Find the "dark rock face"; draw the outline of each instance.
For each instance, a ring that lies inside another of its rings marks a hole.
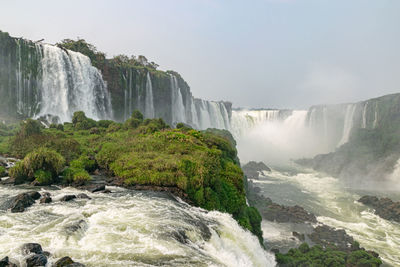
[[[46,196],[40,199],[40,203],[43,204],[51,203],[52,202],[52,198],[48,196]]]
[[[66,201],[64,202],[70,201],[76,198],[76,196],[74,195],[67,195],[63,196],[60,200],[61,201]]]
[[[41,245],[37,243],[24,243],[21,249],[22,250],[22,254],[26,255],[32,253],[39,254],[43,252]]]
[[[89,196],[83,193],[81,193],[77,195],[77,198],[82,199],[91,199]]]
[[[36,192],[37,191],[31,191],[33,192],[28,192],[29,196],[33,199],[36,200],[40,199],[41,196],[40,193]]]
[[[374,213],[382,218],[389,220],[394,220],[392,221],[400,222],[400,202],[393,202],[391,199],[387,198],[383,198],[379,199],[375,196],[364,196],[358,200],[360,202],[366,205],[375,209]]]
[[[11,209],[11,212],[16,213],[25,211],[25,208],[29,207],[35,203],[35,201],[30,195],[30,193],[22,193],[18,195],[9,200],[5,201],[1,206],[2,209],[6,210]]]
[[[305,235],[303,234],[301,234],[297,232],[292,232],[293,236],[300,240],[300,241],[304,241],[305,239]]]
[[[315,215],[311,214],[306,211],[301,207],[297,205],[293,206],[285,206],[274,203],[271,203],[261,210],[262,215],[268,220],[283,223],[289,222],[294,223],[301,223],[310,222],[314,223],[317,222]]]
[[[354,243],[354,239],[345,232],[345,230],[341,229],[335,230],[337,229],[324,225],[320,226],[317,226],[314,230],[308,237],[315,243],[320,245],[324,247],[330,247],[335,246],[339,249],[345,251],[350,250],[353,243]]]
[[[75,262],[69,257],[67,256],[60,259],[53,264],[53,267],[83,267],[86,265],[76,262]]]
[[[7,256],[5,257],[4,258],[0,260],[0,267],[17,267],[17,265],[9,261],[9,259]]]
[[[47,263],[47,257],[45,255],[41,254],[36,254],[31,256],[26,259],[26,263],[27,267],[41,266],[45,266]]]
[[[266,171],[270,172],[272,170],[262,162],[249,161],[246,165],[242,166],[242,169],[245,174],[248,178],[254,179],[258,179],[259,177],[259,172]]]

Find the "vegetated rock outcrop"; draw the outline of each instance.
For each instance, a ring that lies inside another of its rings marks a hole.
[[[189,127],[183,127],[172,129],[161,119],[146,119],[136,110],[129,119],[123,123],[108,121],[95,121],[86,117],[83,112],[75,112],[71,123],[65,123],[61,126],[53,125],[46,129],[38,121],[30,119],[21,123],[20,127],[11,138],[0,140],[0,146],[12,148],[5,153],[24,159],[10,170],[11,180],[28,183],[37,182],[33,184],[59,184],[65,186],[71,185],[94,192],[110,192],[105,188],[105,184],[113,184],[135,189],[167,191],[182,198],[191,204],[210,210],[216,210],[232,214],[241,226],[255,234],[262,242],[261,217],[257,209],[247,205],[244,184],[244,176],[238,162],[236,148],[228,131],[215,129],[204,131],[195,130]],[[109,178],[101,184],[91,183],[91,174],[96,173],[106,174]],[[65,196],[60,200],[67,201],[77,197],[76,196]]]
[[[379,216],[383,218],[388,220],[392,220],[400,223],[400,202],[393,202],[391,199],[387,198],[380,198],[380,199],[375,196],[362,196],[358,201],[374,209],[374,213]]]

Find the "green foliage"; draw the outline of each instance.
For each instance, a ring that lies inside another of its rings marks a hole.
[[[0,177],[4,177],[6,175],[6,171],[5,167],[1,166],[0,167]]]
[[[332,267],[358,266],[362,267],[366,266],[373,267],[377,267],[383,262],[377,257],[376,257],[362,249],[347,252],[336,250],[331,248],[323,249],[321,246],[317,245],[310,248],[307,243],[304,243],[295,249],[290,249],[287,254],[276,253],[276,260],[279,266],[297,267],[298,266],[323,266]]]
[[[96,164],[95,160],[90,159],[89,156],[83,155],[77,159],[70,162],[70,166],[71,168],[80,169],[87,170],[85,171],[91,172],[95,170],[96,168]]]
[[[24,137],[28,137],[33,135],[37,135],[41,133],[41,129],[42,127],[39,121],[30,119],[29,119],[24,122],[21,123],[21,128],[19,134],[20,135]]]
[[[19,182],[31,182],[35,177],[35,173],[39,170],[45,171],[50,173],[54,181],[58,178],[58,174],[61,172],[65,165],[65,161],[63,157],[58,153],[52,150],[42,147],[35,151],[30,153],[20,162],[14,167],[10,170],[10,176],[15,179]]]
[[[93,119],[87,118],[84,112],[82,111],[78,111],[73,113],[72,123],[75,129],[78,130],[86,130],[96,127],[96,123]]]
[[[41,185],[50,185],[53,181],[52,173],[50,171],[38,170],[34,173],[34,175],[35,181]]]
[[[262,242],[261,218],[257,210],[246,205],[243,178],[243,174],[237,162],[236,150],[228,135],[222,131],[214,131],[202,132],[186,127],[172,129],[161,119],[143,119],[143,115],[139,111],[134,111],[131,117],[124,124],[107,121],[95,122],[87,118],[83,112],[75,112],[72,123],[65,123],[62,132],[55,126],[49,129],[41,129],[39,133],[29,137],[17,139],[13,143],[13,150],[26,158],[12,170],[13,176],[22,182],[36,179],[35,172],[39,178],[40,182],[46,182],[44,173],[35,171],[41,170],[51,172],[53,180],[65,165],[64,156],[69,167],[64,170],[62,182],[66,184],[82,184],[91,179],[89,173],[98,168],[123,180],[126,185],[147,185],[165,187],[176,187],[186,194],[189,201],[200,207],[210,210],[217,210],[230,213],[245,228],[256,234]],[[49,164],[47,158],[52,159]],[[92,129],[97,129],[95,134]]]
[[[74,172],[73,177],[73,182],[76,184],[84,184],[90,181],[91,179],[91,178],[88,172],[84,170],[78,170]]]

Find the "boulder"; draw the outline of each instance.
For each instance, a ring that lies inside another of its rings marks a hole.
[[[53,265],[53,267],[83,267],[86,265],[76,262],[74,262],[70,257],[66,256],[56,261]]]
[[[52,198],[48,196],[44,196],[46,197],[42,197],[40,200],[40,203],[43,204],[51,203],[52,202]]]
[[[41,245],[37,243],[24,243],[21,248],[23,256],[24,255],[26,255],[32,253],[36,254],[40,254],[44,252],[43,251]]]
[[[249,178],[254,179],[258,179],[259,177],[259,173],[263,171],[271,172],[270,171],[272,170],[262,162],[259,162],[251,161],[249,162],[243,166],[242,165],[242,169],[245,175]]]
[[[76,196],[74,195],[67,195],[63,196],[60,200],[61,201],[70,201],[76,198]]]
[[[17,267],[17,265],[9,261],[9,259],[7,255],[5,258],[4,256],[4,258],[0,260],[0,267]]]
[[[7,210],[11,208],[11,212],[16,213],[25,211],[25,208],[29,207],[35,203],[35,200],[31,197],[29,193],[22,193],[18,195],[7,201],[2,204],[2,208]]]
[[[364,204],[375,209],[374,213],[382,218],[389,220],[394,220],[392,221],[400,222],[400,202],[393,202],[391,199],[387,198],[383,198],[379,199],[375,196],[364,196],[358,200],[360,202]]]
[[[77,195],[77,198],[82,199],[91,199],[89,196],[83,193],[81,193]]]
[[[30,191],[32,192],[28,192],[29,196],[33,199],[36,200],[40,199],[41,196],[40,193],[39,193],[36,191]]]
[[[335,230],[337,229],[325,225],[317,226],[312,233],[308,235],[311,241],[324,247],[335,247],[340,250],[346,251],[351,250],[354,239],[347,234],[345,230],[341,229]]]
[[[35,254],[31,256],[29,256],[26,260],[26,266],[28,267],[41,266],[45,266],[47,263],[47,257],[45,255],[41,254]]]

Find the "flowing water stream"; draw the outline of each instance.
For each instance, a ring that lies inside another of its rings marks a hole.
[[[209,212],[190,206],[163,193],[129,191],[124,189],[112,187],[113,194],[105,194],[87,193],[92,199],[78,199],[68,202],[57,201],[64,195],[82,193],[72,188],[50,191],[53,197],[53,202],[49,204],[35,204],[22,213],[12,213],[8,211],[0,211],[0,258],[7,256],[22,263],[24,259],[19,248],[23,243],[32,242],[40,243],[44,250],[51,252],[48,267],[59,258],[67,256],[88,266],[274,266],[274,256],[266,252],[259,244],[257,238],[249,232],[243,230],[230,215],[218,212]],[[29,190],[21,187],[0,187],[0,203],[13,196]]]
[[[374,214],[373,210],[356,201],[361,197],[366,194],[381,196],[386,196],[396,201],[400,201],[400,195],[396,192],[385,192],[357,191],[347,188],[337,179],[311,170],[305,169],[293,165],[285,168],[276,168],[270,173],[264,172],[265,176],[258,180],[253,180],[256,186],[261,188],[263,194],[279,204],[290,205],[300,205],[317,216],[318,221],[333,227],[345,229],[347,233],[360,243],[362,247],[378,252],[385,263],[389,266],[400,266],[400,224],[383,219]],[[289,225],[271,223],[263,220],[264,237],[268,243],[268,240],[277,244],[294,244],[299,243],[294,241],[291,233],[292,229]]]

